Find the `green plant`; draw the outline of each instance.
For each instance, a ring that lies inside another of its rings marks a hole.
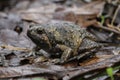
[[[106,71],[108,75],[109,77],[110,75],[111,80],[114,80],[113,72],[113,68],[111,67],[110,67],[106,69]]]
[[[105,17],[102,15],[100,16],[101,20],[101,24],[103,25],[105,21]]]

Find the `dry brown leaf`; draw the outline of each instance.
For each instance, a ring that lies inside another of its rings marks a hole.
[[[42,23],[46,22],[52,18],[52,15],[57,7],[60,7],[54,4],[50,4],[52,5],[48,5],[37,8],[32,8],[24,11],[20,11],[17,13],[21,13],[20,14],[22,18],[22,19],[35,22],[38,23]]]
[[[86,27],[96,23],[97,21],[96,22],[96,17],[100,14],[104,4],[105,3],[101,1],[97,1],[83,6],[82,7],[78,7],[74,6],[70,8],[66,8],[56,12],[55,13],[53,16],[53,19],[61,20],[70,21],[75,23],[83,27]]]

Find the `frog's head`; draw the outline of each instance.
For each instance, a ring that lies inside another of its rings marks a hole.
[[[48,39],[47,35],[43,26],[39,25],[40,26],[33,26],[29,28],[27,32],[27,36],[38,46],[42,47],[46,46],[45,47],[49,46],[50,47],[49,39]]]

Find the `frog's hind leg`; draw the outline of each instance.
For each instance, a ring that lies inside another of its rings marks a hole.
[[[61,49],[63,51],[60,62],[63,63],[67,61],[71,56],[73,51],[72,50],[71,48],[64,45],[57,44],[56,47]]]
[[[101,47],[103,44],[95,42],[95,41],[85,38],[82,43],[79,49],[80,50],[85,50],[83,49],[89,50],[95,48]]]

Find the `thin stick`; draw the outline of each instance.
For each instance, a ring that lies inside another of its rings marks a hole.
[[[116,10],[113,17],[111,24],[112,26],[117,16],[119,9],[120,9],[120,5],[119,5]]]
[[[94,24],[94,27],[103,29],[104,30],[112,32],[117,34],[120,35],[120,32],[116,30],[112,29],[108,27],[103,27],[105,26],[100,25],[100,23],[96,23],[98,24]]]

